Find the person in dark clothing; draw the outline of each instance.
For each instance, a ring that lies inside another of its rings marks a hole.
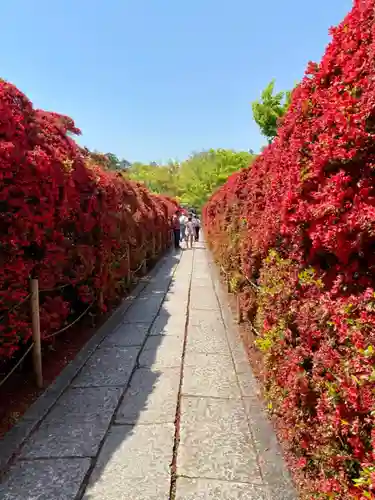
[[[172,226],[174,238],[174,245],[175,249],[179,249],[180,247],[180,226],[179,217],[179,213],[178,211],[173,215],[172,220]]]

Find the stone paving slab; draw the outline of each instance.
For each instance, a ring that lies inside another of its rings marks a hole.
[[[230,356],[230,352],[227,340],[225,334],[218,333],[217,336],[212,335],[211,331],[195,325],[191,325],[188,327],[187,344],[187,352],[192,352],[221,355],[229,357]]]
[[[266,487],[252,484],[231,482],[209,479],[190,479],[181,477],[177,479],[176,496],[176,500],[272,500]]]
[[[189,293],[189,289],[187,285],[187,281],[185,276],[184,278],[180,278],[180,280],[179,281],[174,279],[171,283],[171,284],[168,290],[167,296],[179,295],[180,296],[185,296],[187,297]]]
[[[147,369],[138,369],[135,373],[116,416],[116,423],[125,424],[145,424],[174,423],[175,419],[180,377],[180,368],[167,368],[160,372],[154,372]]]
[[[7,479],[0,487],[0,499],[6,500],[74,500],[89,469],[92,460],[87,458],[77,459],[61,459],[29,461],[19,461],[13,466]]]
[[[217,333],[226,334],[225,326],[222,319],[220,311],[200,310],[189,310],[189,324],[196,326],[201,326],[206,329],[210,329],[215,336]]]
[[[185,364],[182,390],[182,394],[186,395],[206,397],[229,398],[240,398],[240,391],[231,358],[227,356],[212,354],[205,354],[187,351],[185,358]]]
[[[167,297],[179,296],[182,297],[188,297],[189,293],[189,288],[191,279],[191,275],[184,273],[186,275],[182,276],[176,276],[172,281],[167,293]]]
[[[240,387],[241,393],[243,397],[252,397],[256,398],[259,392],[258,382],[252,372],[245,372],[237,373],[237,375]]]
[[[212,281],[211,276],[208,275],[209,271],[203,271],[198,269],[198,270],[195,269],[192,275],[192,287],[197,286],[208,286],[206,287],[212,286]]]
[[[164,315],[162,310],[150,329],[150,336],[167,335],[167,336],[172,335],[183,336],[185,331],[186,321],[186,317],[182,315],[174,316]]]
[[[149,281],[147,288],[143,290],[139,296],[141,301],[154,298],[156,301],[158,297],[162,297],[168,290],[172,279],[173,273],[173,268],[170,272],[170,265],[168,265],[168,270],[164,267],[160,269],[159,274]],[[165,277],[160,275],[165,273]]]
[[[219,312],[219,304],[216,296],[213,291],[212,286],[204,286],[192,288],[191,292],[190,301],[190,307],[192,310],[197,309],[199,310],[204,309],[211,310],[209,311],[218,310]]]
[[[194,281],[198,281],[200,280],[205,281],[208,283],[210,282],[212,287],[212,279],[210,273],[210,269],[208,263],[203,261],[199,262],[195,259],[199,259],[199,253],[195,251],[195,257],[193,269],[193,279]]]
[[[180,440],[177,463],[178,474],[184,476],[227,480],[263,484],[256,458],[256,454],[251,441],[251,436],[246,414],[241,400],[223,400],[207,398],[197,398],[183,397],[182,402],[180,432]]]
[[[272,494],[272,499],[279,500],[291,500],[295,499],[295,494],[290,476],[284,461],[281,448],[271,423],[265,416],[265,412],[257,396],[243,398],[244,405],[248,418],[256,448],[258,454],[258,458],[264,480],[268,485]]]
[[[104,437],[109,425],[109,418],[99,418],[89,421],[82,421],[78,419],[69,418],[69,422],[65,421],[61,421],[53,422],[49,421],[42,424],[38,430],[30,437],[22,451],[21,458],[42,458],[85,457],[95,457],[98,451],[100,443]]]
[[[139,358],[139,366],[148,368],[151,370],[161,370],[165,368],[171,368],[180,367],[183,350],[183,344],[184,340],[183,336],[157,336],[149,337]]]
[[[87,488],[86,492],[82,500],[170,500],[170,478],[166,476],[157,477],[151,479],[147,477],[134,479],[130,478],[121,478],[121,481],[117,481],[109,482],[105,479],[101,479],[97,482]]]
[[[139,347],[117,347],[101,347],[93,354],[84,367],[81,372],[73,382],[72,386],[77,387],[126,386],[129,380],[136,363],[136,359],[140,349]]]
[[[137,301],[127,314],[126,319],[126,323],[152,323],[156,316],[162,304],[163,299],[163,295],[159,296],[150,296],[148,293],[146,296],[138,298]]]
[[[181,363],[182,352],[184,340],[184,333],[181,334],[167,337],[168,336],[150,336],[147,340],[142,351],[142,355],[143,354],[148,351],[168,352],[176,351],[180,356],[180,365]]]
[[[96,419],[100,415],[103,419],[108,416],[112,416],[119,402],[120,398],[124,392],[124,388],[108,387],[72,388],[66,391],[58,401],[46,418],[48,422],[66,421],[70,418],[78,418],[82,421],[91,421]]]
[[[115,346],[121,346],[125,347],[134,346],[142,346],[145,340],[148,333],[149,328],[149,324],[130,324],[124,323],[119,325],[119,327],[106,337],[106,338],[101,345],[106,347]]]
[[[189,320],[187,340],[187,351],[192,351],[230,356],[230,350],[224,325],[219,312],[200,310],[192,310],[189,316]]]
[[[102,497],[97,496],[97,498],[112,498],[110,493],[113,486],[120,486],[125,479],[142,479],[147,478],[151,483],[161,477],[170,478],[170,471],[169,467],[172,461],[175,428],[173,424],[158,424],[156,425],[139,425],[135,426],[125,425],[116,425],[112,427],[100,452],[89,482],[88,493],[96,482],[102,483]]]
[[[168,314],[171,316],[186,316],[188,303],[188,297],[175,297],[172,299],[166,299],[163,304],[162,309],[162,314]]]

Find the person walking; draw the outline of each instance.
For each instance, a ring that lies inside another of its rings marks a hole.
[[[199,235],[201,224],[201,222],[198,216],[196,214],[194,215],[192,220],[194,228],[194,237],[196,242],[200,241],[199,240]]]
[[[187,219],[186,215],[183,213],[182,212],[179,218],[180,230],[180,242],[184,241],[186,239],[185,236],[186,227]]]
[[[179,249],[180,247],[180,228],[179,213],[180,212],[176,211],[172,218],[172,226],[174,238],[174,245],[175,249]]]
[[[186,224],[185,233],[186,242],[187,248],[191,248],[193,247],[194,233],[194,228],[192,220],[192,216],[189,216]]]

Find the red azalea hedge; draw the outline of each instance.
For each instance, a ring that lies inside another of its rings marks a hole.
[[[127,249],[130,248],[130,267],[135,270],[145,257],[152,255],[154,242],[166,246],[168,242],[169,218],[177,206],[173,200],[150,194],[144,187],[127,180],[120,174],[111,173],[95,165],[89,155],[76,144],[70,135],[79,133],[71,118],[34,109],[31,102],[14,86],[0,79],[0,352],[0,361],[9,358],[30,339],[31,334],[28,304],[16,307],[29,294],[29,276],[38,277],[40,289],[62,289],[40,295],[42,336],[51,334],[84,310],[93,302],[95,307],[105,310],[107,305],[120,297],[124,290],[128,264]]]
[[[239,292],[243,317],[252,322],[259,334],[256,343],[264,354],[266,377],[266,393],[289,453],[292,470],[301,486],[303,498],[375,498],[375,133],[375,77],[374,0],[356,0],[352,10],[337,28],[332,29],[333,38],[320,64],[309,64],[305,77],[293,93],[291,106],[279,129],[278,136],[250,168],[234,174],[223,187],[216,192],[206,206],[204,215],[207,238],[217,259],[229,274],[232,287]]]

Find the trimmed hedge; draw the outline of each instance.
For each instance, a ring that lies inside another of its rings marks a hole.
[[[65,116],[34,109],[31,102],[14,86],[0,79],[0,347],[0,360],[12,357],[17,350],[27,343],[31,335],[29,307],[17,305],[26,298],[29,292],[29,280],[31,276],[38,278],[40,289],[59,289],[53,292],[41,294],[41,324],[42,336],[52,333],[93,303],[95,308],[103,311],[123,294],[129,265],[127,253],[130,248],[130,269],[136,269],[145,257],[153,255],[155,240],[160,253],[167,244],[170,218],[177,205],[173,200],[151,194],[142,186],[127,180],[120,174],[111,173],[95,165],[89,155],[76,144],[71,135],[80,133],[72,120]]]
[[[374,0],[356,0],[352,10],[338,27],[331,30],[333,37],[320,64],[310,63],[302,81],[292,94],[291,106],[279,128],[278,136],[249,168],[236,173],[211,198],[203,211],[207,238],[216,258],[229,274],[232,288],[238,291],[244,319],[253,323],[259,333],[256,343],[264,353],[267,396],[282,437],[286,443],[291,468],[306,498],[375,498],[375,292],[375,79]]]

